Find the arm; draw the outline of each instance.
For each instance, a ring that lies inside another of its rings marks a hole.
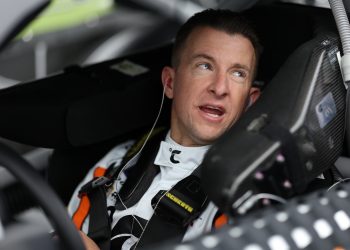
[[[100,249],[93,240],[86,235],[86,234],[81,231],[79,231],[82,239],[86,248],[86,250],[100,250]]]

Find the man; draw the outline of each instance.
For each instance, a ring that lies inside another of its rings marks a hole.
[[[191,17],[180,29],[176,37],[172,57],[172,67],[164,67],[162,74],[162,81],[166,96],[172,100],[170,130],[162,142],[153,161],[160,169],[140,199],[129,207],[119,194],[122,186],[132,181],[132,166],[136,163],[135,159],[122,164],[123,157],[136,141],[129,141],[114,148],[91,170],[75,192],[69,206],[69,210],[77,227],[85,233],[89,232],[89,201],[85,201],[88,206],[84,207],[84,199],[79,199],[78,194],[81,187],[107,168],[112,169],[118,166],[123,165],[119,175],[106,191],[107,195],[107,205],[111,222],[111,249],[135,249],[147,230],[148,224],[161,200],[177,183],[186,178],[198,167],[210,145],[236,122],[249,105],[256,101],[260,93],[257,88],[251,86],[256,73],[259,51],[259,45],[255,34],[245,19],[237,14],[224,10],[206,10]],[[182,240],[188,240],[210,230],[218,209],[210,202],[199,217],[188,225]],[[83,237],[88,249],[98,249],[94,242],[82,232]],[[156,204],[151,205],[152,199],[163,190],[162,195]],[[187,205],[175,197],[174,199],[183,207]]]

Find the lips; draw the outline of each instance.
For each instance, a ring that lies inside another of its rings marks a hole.
[[[224,115],[225,111],[225,109],[224,108],[220,106],[208,105],[202,105],[204,106],[199,106],[199,109],[203,112],[208,116],[214,118],[219,118]]]

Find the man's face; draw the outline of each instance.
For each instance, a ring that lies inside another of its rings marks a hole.
[[[165,92],[168,98],[173,99],[171,115],[171,136],[176,142],[186,146],[194,146],[211,144],[215,140],[233,125],[244,111],[250,95],[254,101],[257,97],[257,90],[251,89],[251,84],[254,72],[255,58],[254,49],[250,41],[243,36],[238,34],[232,35],[207,27],[201,27],[194,30],[189,36],[180,52],[180,59],[176,68],[164,67],[162,75],[162,80],[165,87]]]

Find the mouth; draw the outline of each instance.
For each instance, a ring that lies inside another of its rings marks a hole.
[[[222,117],[225,113],[225,109],[224,108],[220,106],[208,105],[202,105],[204,106],[199,106],[199,109],[203,112],[208,116],[214,118],[218,118]]]

